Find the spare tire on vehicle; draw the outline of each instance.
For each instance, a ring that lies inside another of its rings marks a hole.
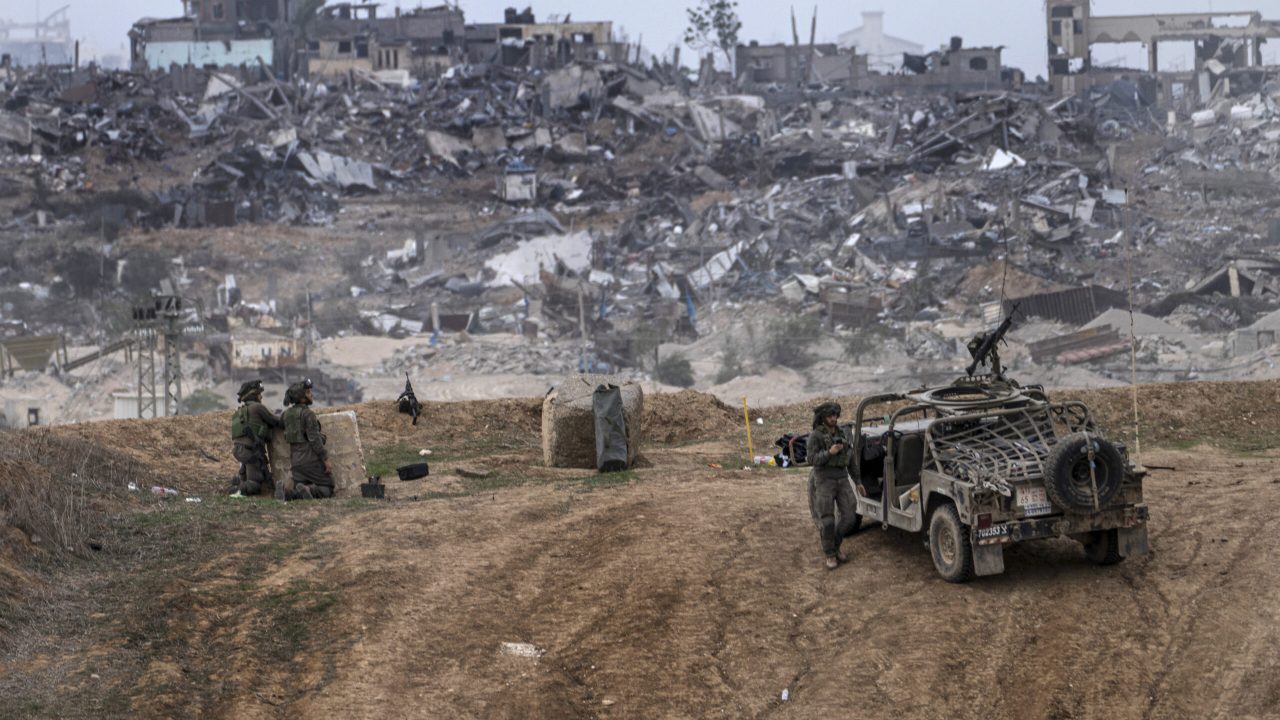
[[[1065,438],[1053,447],[1046,460],[1044,484],[1048,497],[1052,503],[1067,511],[1084,513],[1107,507],[1118,495],[1124,472],[1124,459],[1114,444],[1095,434],[1077,433]],[[1090,449],[1092,449],[1092,471],[1090,465]],[[1094,498],[1095,483],[1097,495],[1096,506]]]

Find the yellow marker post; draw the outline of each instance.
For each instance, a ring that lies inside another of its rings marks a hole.
[[[746,396],[743,396],[742,400],[744,417],[744,424],[746,428],[746,432],[749,452],[752,464],[755,462],[754,453],[751,435],[750,423]]]

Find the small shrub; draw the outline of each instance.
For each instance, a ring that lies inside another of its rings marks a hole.
[[[659,381],[669,385],[685,388],[693,386],[695,381],[691,364],[687,358],[677,353],[660,359],[656,369],[655,376]]]
[[[230,405],[224,398],[213,391],[208,389],[202,389],[192,393],[182,400],[182,414],[189,415],[195,415],[222,410],[229,409]]]
[[[810,349],[821,336],[821,319],[816,315],[809,314],[796,317],[782,317],[769,320],[766,326],[763,341],[763,351],[765,359],[771,364],[801,370],[813,365],[816,361]]]
[[[725,347],[721,355],[721,364],[715,377],[715,384],[724,384],[742,375],[743,371],[742,361],[735,344],[731,342],[726,342]]]
[[[866,359],[873,359],[880,354],[886,340],[892,336],[889,327],[877,322],[863,327],[854,329],[851,334],[844,339],[844,350],[846,357],[856,363],[860,363]]]

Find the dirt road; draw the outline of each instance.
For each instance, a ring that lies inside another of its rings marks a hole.
[[[687,479],[671,477],[604,489],[531,487],[355,515],[320,530],[315,552],[271,576],[265,585],[285,587],[299,579],[338,591],[340,605],[325,614],[322,638],[301,654],[302,674],[282,677],[249,652],[234,660],[229,676],[264,680],[254,693],[246,687],[205,710],[218,717],[411,717],[558,718],[574,717],[1147,718],[1266,718],[1280,714],[1280,575],[1271,550],[1279,529],[1280,477],[1273,458],[1177,452],[1152,455],[1148,463],[1177,466],[1177,472],[1155,471],[1150,482],[1152,556],[1105,569],[1088,564],[1068,540],[1016,546],[1007,555],[1007,574],[956,587],[938,579],[919,540],[896,531],[864,530],[851,538],[852,564],[826,572],[804,507],[802,473],[727,472]],[[536,658],[503,655],[504,642],[531,643],[544,653]],[[685,457],[716,454],[708,447],[685,449]]]
[[[217,416],[67,426],[61,434],[118,448],[151,467],[181,471],[180,489],[205,495],[204,503],[176,503],[119,488],[105,501],[114,530],[92,558],[41,572],[20,615],[0,616],[0,717],[405,718],[951,718],[1085,720],[1280,717],[1280,571],[1273,554],[1280,527],[1280,418],[1261,409],[1279,401],[1280,383],[1143,386],[1143,439],[1180,448],[1195,434],[1217,445],[1144,451],[1148,477],[1152,555],[1106,568],[1092,566],[1072,541],[1029,543],[1006,551],[1006,574],[959,586],[941,581],[918,537],[871,527],[848,539],[854,562],[828,573],[806,510],[804,470],[734,470],[736,410],[696,393],[653,397],[646,412],[649,441],[642,469],[614,476],[540,468],[537,400],[429,405],[422,424],[411,426],[386,403],[359,407],[369,457],[436,448],[430,479],[389,485],[390,502],[277,503],[217,498],[218,475],[228,470]],[[1096,391],[1088,399],[1112,427],[1121,427],[1133,399],[1127,393]],[[764,409],[764,435],[807,422],[807,406]],[[480,462],[496,472],[489,479],[461,480],[451,470]],[[504,652],[504,642],[532,645],[532,657]]]

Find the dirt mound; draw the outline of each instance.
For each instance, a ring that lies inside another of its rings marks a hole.
[[[1280,404],[1280,380],[1244,382],[1191,382],[1143,385],[1137,387],[1140,436],[1143,446],[1160,445],[1184,446],[1196,442],[1237,450],[1258,450],[1274,447],[1280,432],[1280,415],[1270,410]],[[1080,399],[1089,405],[1095,417],[1107,432],[1132,440],[1133,414],[1133,389],[1123,387],[1097,390],[1070,390],[1051,393],[1053,399]]]
[[[657,393],[647,397],[645,403],[644,424],[648,441],[668,444],[717,438],[739,425],[742,420],[739,412],[712,395],[692,390],[683,390],[675,393]]]
[[[33,577],[24,566],[38,550],[38,546],[31,542],[33,536],[41,540],[35,533],[31,520],[26,514],[28,510],[24,498],[30,495],[28,489],[33,478],[38,478],[39,469],[28,464],[0,458],[0,609],[4,608],[21,594],[26,592],[35,581]],[[9,625],[5,618],[9,613],[0,612],[0,629],[8,629]]]
[[[1007,297],[1018,297],[1066,289],[1064,285],[1025,272],[1009,264],[1006,276],[1006,262],[994,262],[971,268],[965,275],[958,288],[962,294],[973,296],[983,295],[984,288],[995,294],[989,299],[998,299],[1002,284]]]

